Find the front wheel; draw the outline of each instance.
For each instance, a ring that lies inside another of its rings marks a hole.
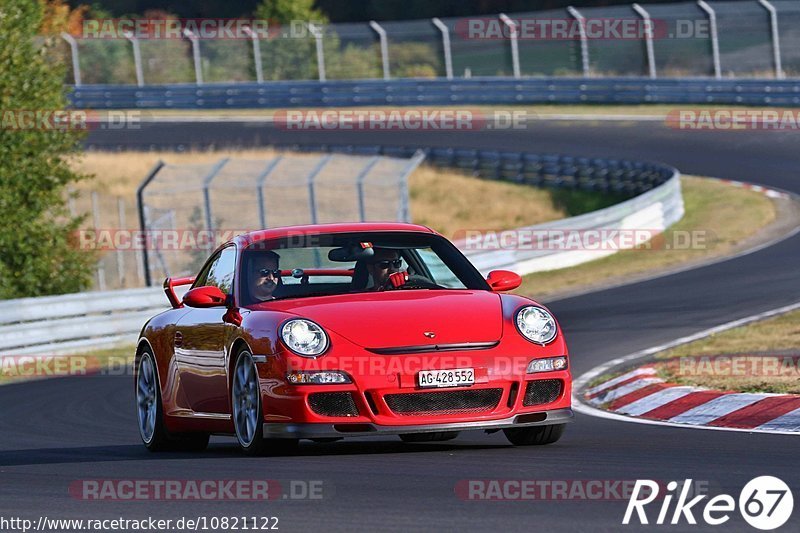
[[[513,445],[521,446],[524,445],[545,445],[554,443],[560,439],[563,434],[565,428],[565,424],[556,424],[552,425],[515,428],[508,428],[503,430],[506,437]]]
[[[256,368],[251,355],[247,350],[242,350],[238,355],[234,371],[231,390],[231,400],[233,420],[236,436],[242,450],[248,455],[280,454],[292,451],[297,445],[298,439],[267,439],[263,437],[263,415],[259,382]]]

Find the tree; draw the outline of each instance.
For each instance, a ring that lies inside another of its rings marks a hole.
[[[54,38],[46,39],[44,45],[36,37],[45,27],[42,22],[42,6],[35,0],[0,0],[0,99],[0,110],[3,120],[0,129],[0,263],[0,298],[46,295],[78,291],[87,287],[91,279],[94,255],[77,248],[71,238],[81,222],[81,217],[71,217],[65,206],[65,187],[85,177],[70,170],[69,158],[75,156],[80,148],[81,132],[72,128],[60,129],[20,123],[21,112],[33,112],[41,115],[65,109],[67,103],[63,87],[64,68],[54,60]]]

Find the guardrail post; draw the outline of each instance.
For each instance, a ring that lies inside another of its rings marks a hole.
[[[144,80],[140,46],[138,38],[129,32],[125,32],[124,36],[132,45],[136,77],[138,86],[141,87],[144,85]]]
[[[773,57],[775,72],[776,79],[784,79],[785,75],[782,68],[781,52],[777,12],[774,6],[767,0],[759,0],[759,3],[768,11],[770,16],[771,34],[773,53]]]
[[[144,235],[144,239],[141,256],[142,258],[144,279],[146,286],[152,286],[152,282],[149,264],[149,260],[148,249],[150,240],[147,234],[148,229],[143,196],[145,189],[158,173],[165,165],[164,161],[159,160],[150,171],[137,189],[137,206],[140,229]]]
[[[214,166],[208,175],[204,178],[203,189],[205,211],[206,225],[206,229],[210,231],[214,231],[210,197],[210,185],[219,172],[228,162],[230,158],[223,158]]]
[[[575,19],[578,24],[581,52],[581,60],[583,76],[588,78],[590,75],[589,55],[588,44],[588,38],[586,32],[585,19],[578,10],[571,6],[568,6],[567,10],[571,16]]]
[[[372,20],[369,23],[370,27],[378,34],[380,43],[383,72],[383,80],[390,80],[390,70],[388,50],[388,41],[386,32],[376,21]]]
[[[74,86],[78,87],[82,85],[81,77],[81,73],[79,61],[79,54],[77,42],[71,35],[63,31],[60,36],[69,44],[71,51],[71,58],[73,69]]]
[[[499,18],[509,30],[509,40],[511,49],[512,65],[513,74],[514,78],[520,78],[520,73],[519,56],[518,45],[517,24],[504,13],[500,13]]]
[[[260,48],[260,44],[258,36],[251,28],[244,26],[243,30],[251,39],[253,50],[254,64],[257,83],[263,83],[264,80],[263,75],[263,71],[262,58]]]
[[[323,82],[326,81],[326,73],[323,43],[323,34],[319,27],[312,23],[308,22],[306,24],[309,31],[315,39],[319,81]]]
[[[435,17],[431,19],[433,24],[439,29],[442,35],[443,50],[445,66],[445,71],[447,79],[453,79],[453,73],[451,49],[449,28],[438,18]]]
[[[719,50],[718,34],[716,14],[713,8],[708,3],[703,0],[698,0],[697,3],[700,8],[707,14],[709,19],[710,33],[712,52],[712,58],[715,78],[720,79],[721,77],[721,68]]]
[[[309,198],[309,204],[311,220],[312,224],[318,224],[318,218],[316,202],[314,181],[318,175],[332,158],[332,154],[323,155],[317,164],[307,176],[306,180],[308,188]]]
[[[424,150],[418,149],[414,154],[408,164],[404,169],[399,178],[400,196],[400,203],[398,207],[398,221],[405,222],[411,222],[409,203],[408,181],[410,174],[425,160],[426,156]]]
[[[199,39],[192,31],[187,28],[185,28],[182,33],[190,40],[192,47],[193,59],[197,86],[203,84],[202,66]]]
[[[656,70],[656,65],[654,56],[653,29],[653,24],[652,19],[648,12],[638,4],[634,3],[632,7],[642,18],[643,22],[645,25],[645,41],[647,61],[648,65],[649,77],[654,80],[657,77]]]
[[[122,288],[125,286],[125,269],[124,252],[120,246],[116,251],[116,259],[118,275],[119,287]],[[126,206],[124,198],[118,196],[118,228],[121,230],[127,230],[126,217]]]
[[[281,161],[284,155],[279,155],[271,161],[257,178],[256,182],[257,184],[257,196],[259,211],[259,220],[261,227],[260,229],[267,229],[266,216],[266,211],[264,201],[263,187],[268,177]]]
[[[98,194],[96,191],[92,191],[91,196],[91,204],[93,224],[95,231],[100,231],[100,218],[98,200]],[[102,291],[106,290],[105,266],[101,258],[97,263],[96,270],[98,285],[98,289]]]
[[[365,222],[366,220],[365,197],[363,188],[365,179],[374,167],[381,159],[377,156],[373,156],[367,163],[359,173],[356,179],[357,192],[358,196],[359,216],[361,222]]]

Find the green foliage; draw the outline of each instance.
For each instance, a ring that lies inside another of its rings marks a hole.
[[[313,7],[315,0],[264,0],[257,8],[255,12],[256,18],[266,19],[275,24],[288,25],[293,21],[309,21],[321,24],[327,23],[328,19],[323,12]]]
[[[31,296],[73,292],[86,288],[90,281],[94,259],[92,255],[73,246],[70,239],[82,219],[70,217],[65,207],[64,190],[66,185],[83,178],[71,171],[66,160],[79,149],[80,133],[74,130],[0,128],[0,263],[0,298]],[[0,0],[0,109],[5,114],[22,110],[43,111],[64,110],[66,103],[63,86],[64,67],[50,60],[48,43],[42,49],[34,39],[41,25],[41,11],[37,0]]]
[[[605,208],[620,203],[630,197],[619,193],[601,193],[576,189],[548,189],[553,203],[556,207],[565,211],[568,216],[575,216]]]

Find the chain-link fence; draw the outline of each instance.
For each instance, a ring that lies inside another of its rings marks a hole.
[[[290,80],[322,80],[496,76],[634,76],[669,77],[696,76],[737,77],[782,77],[800,72],[800,2],[789,0],[698,1],[670,4],[627,5],[521,13],[481,17],[319,25],[301,20],[284,28],[257,33],[247,29],[248,38],[207,37],[184,30],[184,38],[163,38],[119,32],[114,38],[62,35],[63,58],[74,66],[67,82],[77,84],[134,84],[199,83]]]
[[[147,282],[168,276],[190,275],[196,272],[214,247],[242,232],[271,227],[349,221],[410,221],[408,185],[409,176],[425,158],[420,151],[408,159],[379,156],[360,156],[336,154],[283,154],[267,160],[223,159],[211,164],[181,165],[159,164],[138,189],[138,205],[140,222],[148,243],[142,250]]]

